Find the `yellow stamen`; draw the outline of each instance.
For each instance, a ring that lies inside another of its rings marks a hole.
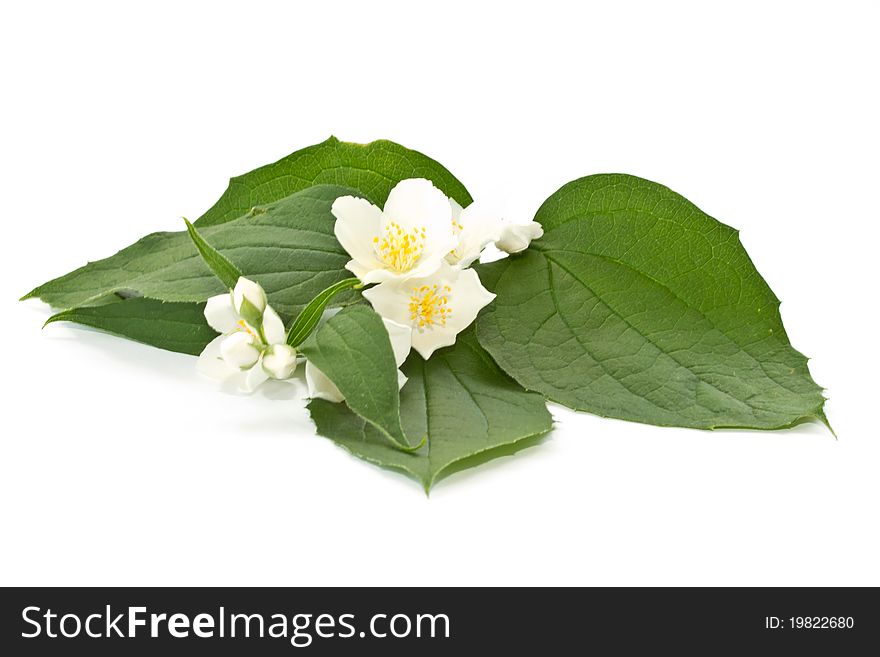
[[[380,243],[378,236],[374,238],[380,258],[385,265],[396,272],[401,273],[406,272],[413,268],[420,257],[425,245],[425,227],[404,230],[397,222],[389,222],[384,229],[385,234]]]
[[[462,224],[458,221],[456,219],[452,219],[452,223],[453,233],[456,237],[462,232],[463,228]],[[460,260],[462,256],[459,254],[457,249],[454,249],[449,253],[456,262]]]
[[[445,327],[448,316],[453,313],[449,303],[449,294],[453,291],[448,285],[444,285],[441,291],[437,284],[431,286],[425,285],[412,288],[410,299],[409,308],[411,319],[414,325],[421,329],[431,328],[436,324]]]

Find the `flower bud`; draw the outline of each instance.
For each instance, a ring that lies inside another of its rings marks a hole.
[[[522,224],[510,223],[505,223],[501,232],[501,237],[496,243],[496,247],[510,254],[518,253],[526,249],[532,240],[539,238],[543,235],[543,230],[540,224],[531,220],[530,222]]]
[[[248,332],[242,331],[237,331],[224,339],[220,345],[220,354],[223,359],[230,367],[243,370],[251,368],[258,362],[260,355],[260,351],[256,344],[256,338]]]
[[[263,314],[262,321],[262,328],[263,334],[266,344],[270,345],[277,344],[285,344],[287,335],[283,322],[279,316],[271,306],[267,305]]]
[[[233,291],[233,302],[236,312],[247,321],[253,325],[259,325],[263,313],[267,304],[267,298],[265,293],[260,285],[244,277],[240,277],[237,282]]]
[[[263,353],[262,365],[263,369],[271,378],[280,380],[289,379],[293,374],[296,368],[296,351],[288,345],[284,344],[272,344]]]

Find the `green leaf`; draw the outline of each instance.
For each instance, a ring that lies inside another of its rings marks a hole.
[[[458,471],[533,445],[552,428],[552,420],[541,397],[523,390],[500,370],[476,341],[471,328],[459,335],[456,345],[438,351],[426,362],[414,351],[402,368],[409,379],[401,391],[401,414],[403,427],[410,440],[427,436],[427,444],[415,453],[407,453],[389,447],[375,428],[342,405],[314,399],[308,407],[320,434],[331,439],[356,456],[380,466],[400,471],[420,481],[427,492],[440,479]]]
[[[207,324],[204,317],[204,303],[187,303],[165,302],[143,298],[130,298],[94,307],[82,307],[57,313],[48,319],[46,324],[62,321],[74,322],[96,328],[153,346],[172,351],[195,355],[200,354],[205,345],[218,335]]]
[[[312,187],[265,206],[255,208],[239,219],[217,226],[200,229],[200,233],[225,257],[234,261],[242,272],[263,286],[276,310],[287,317],[296,315],[324,288],[351,275],[343,268],[350,258],[338,243],[333,233],[334,221],[330,208],[337,196],[357,193],[342,187],[324,185]],[[94,263],[44,285],[27,295],[37,296],[55,307],[67,308],[92,303],[104,296],[120,292],[162,300],[199,302],[227,290],[203,261],[186,231],[158,233],[148,236],[110,258]]]
[[[205,263],[223,284],[230,290],[234,288],[238,280],[242,277],[242,273],[237,269],[233,263],[205,240],[194,226],[189,221],[184,218],[188,233]]]
[[[397,368],[389,336],[380,316],[363,303],[345,308],[327,321],[298,350],[334,383],[345,398],[348,407],[372,426],[384,437],[399,447],[410,448],[401,426]]]
[[[318,323],[324,311],[331,300],[336,294],[359,285],[360,281],[356,278],[348,278],[333,284],[318,294],[304,309],[296,319],[288,332],[287,342],[290,346],[297,347],[307,338]]]
[[[195,223],[201,232],[225,256],[231,258],[246,275],[260,283],[283,318],[295,317],[322,290],[347,276],[344,266],[349,258],[333,236],[333,219],[328,210],[337,196],[352,193],[383,205],[392,187],[403,178],[422,177],[431,179],[440,189],[466,207],[472,200],[463,185],[443,166],[426,156],[385,140],[364,145],[345,143],[332,138],[320,144],[303,149],[277,162],[232,179],[222,198]],[[195,250],[183,233],[154,233],[109,258],[92,263],[38,287],[22,298],[37,297],[56,308],[95,307],[119,296],[140,296],[167,301],[202,301],[223,291],[223,286],[196,256]],[[99,321],[102,310],[91,310],[84,314],[93,322]],[[333,300],[333,305],[344,305],[353,295],[343,294]],[[129,312],[149,308],[148,304],[129,306]],[[150,344],[162,344],[162,335],[153,336]],[[144,316],[145,326],[150,326],[150,317]],[[333,186],[326,183],[344,184],[350,187]]]
[[[231,179],[228,188],[217,202],[195,223],[199,228],[219,224],[236,219],[255,206],[264,205],[316,184],[334,184],[357,189],[363,197],[380,206],[384,204],[391,189],[401,180],[409,178],[426,178],[432,180],[437,187],[464,207],[473,201],[464,186],[444,167],[427,156],[389,141],[381,140],[365,144],[346,143],[332,137],[325,142],[299,150],[276,162]]]
[[[302,262],[302,270],[294,264],[294,273],[315,275],[315,285],[307,285],[290,299],[272,300],[280,312],[295,315],[322,289],[341,277],[318,273],[332,270],[338,259],[331,257],[337,254],[347,259],[332,234],[332,224],[319,226],[307,219],[301,227],[302,247],[315,246],[311,253],[263,252],[258,263],[247,262],[233,243],[227,252],[208,227],[229,222],[239,222],[249,216],[259,215],[296,192],[304,194],[314,185],[334,184],[348,187],[322,187],[318,189],[338,189],[337,194],[356,194],[382,206],[392,187],[405,178],[428,177],[440,189],[466,207],[472,198],[461,183],[443,166],[422,154],[388,141],[377,141],[364,145],[343,142],[331,137],[327,141],[298,151],[274,163],[232,179],[226,193],[194,224],[220,251],[231,258],[246,275],[256,278],[270,294],[285,283],[282,265],[291,261]],[[92,263],[34,289],[23,298],[38,297],[58,309],[92,304],[102,296],[119,292],[134,291],[148,297],[174,301],[201,301],[221,290],[204,267],[195,272],[190,266],[179,270],[175,266],[184,255],[194,255],[192,247],[184,247],[178,233],[154,233],[112,257]],[[309,231],[317,231],[314,245],[308,238]],[[329,212],[330,198],[325,214],[330,222]]]
[[[735,230],[706,215],[686,199],[658,184],[627,175],[594,175],[567,184],[547,200],[535,216],[546,232],[527,252],[480,268],[482,282],[499,295],[478,320],[478,339],[500,366],[524,387],[577,410],[645,423],[700,428],[784,428],[812,418],[824,421],[822,389],[810,378],[806,358],[791,347],[779,315],[779,302],[748,257]]]

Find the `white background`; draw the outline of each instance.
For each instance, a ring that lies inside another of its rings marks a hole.
[[[2,236],[3,431],[0,458],[0,584],[150,585],[513,584],[879,585],[878,563],[877,296],[880,13],[876,2],[664,3],[448,2],[440,3],[166,3],[6,3],[0,17]],[[526,217],[563,183],[594,172],[627,172],[665,183],[723,221],[741,229],[745,247],[782,301],[783,317],[794,346],[812,357],[810,370],[831,398],[826,409],[840,440],[815,424],[781,432],[708,432],[655,428],[552,409],[559,426],[542,446],[442,481],[427,499],[416,483],[356,460],[315,433],[302,406],[303,388],[275,385],[250,398],[225,395],[194,371],[194,360],[66,324],[40,329],[50,310],[38,301],[16,302],[32,286],[115,251],[151,231],[180,229],[180,216],[197,217],[220,196],[229,178],[332,135],[357,143],[385,137],[424,152],[449,167],[477,198],[503,202]]]

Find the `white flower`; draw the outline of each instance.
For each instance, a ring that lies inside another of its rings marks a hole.
[[[205,347],[200,356],[197,368],[204,374],[220,380],[233,379],[243,391],[251,392],[268,378],[289,379],[296,368],[296,351],[286,344],[286,332],[282,321],[276,312],[267,303],[265,293],[259,285],[241,276],[232,292],[208,298],[204,313],[208,324],[221,334]]]
[[[392,189],[382,210],[363,199],[350,196],[339,197],[334,202],[331,210],[336,219],[334,232],[339,242],[352,258],[345,266],[365,284],[427,276],[435,272],[445,257],[456,245],[452,222],[452,209],[447,197],[427,179],[408,179],[400,182]]]
[[[307,360],[305,370],[305,376],[310,398],[319,398],[336,403],[344,401],[344,397],[333,382],[318,368]],[[401,366],[408,356],[411,346],[411,328],[383,318],[383,322],[388,332],[397,367]],[[398,368],[398,384],[401,389],[406,382],[407,378]]]
[[[540,238],[543,234],[543,229],[540,224],[534,221],[522,222],[504,221],[502,225],[500,238],[496,242],[496,246],[509,254],[519,253],[527,248],[532,240]]]
[[[446,257],[446,261],[450,264],[462,268],[466,268],[479,258],[485,246],[490,243],[501,239],[502,223],[500,213],[494,212],[482,204],[473,203],[464,209],[451,197],[449,201],[452,208],[453,231],[457,239],[456,247]]]
[[[363,292],[363,296],[369,300],[373,307],[382,317],[412,328],[412,345],[426,360],[436,349],[454,344],[457,334],[473,322],[480,310],[494,299],[495,295],[487,291],[481,284],[477,273],[472,269],[458,270],[445,263],[433,275],[425,278],[382,283]]]

